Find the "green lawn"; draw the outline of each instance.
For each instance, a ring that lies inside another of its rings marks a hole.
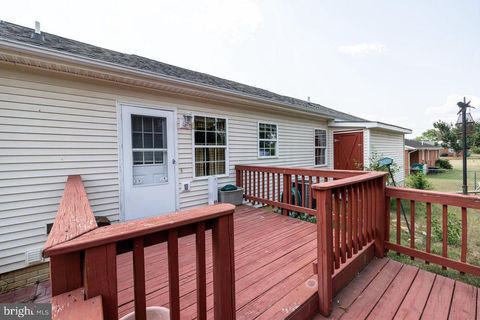
[[[426,176],[432,185],[434,191],[439,191],[453,193],[458,193],[462,188],[462,160],[450,160],[454,169],[439,174]],[[480,212],[477,210],[468,210],[467,214],[468,228],[468,241],[467,262],[476,265],[480,265]],[[449,257],[456,260],[460,260],[461,246],[461,209],[456,207],[449,207],[449,238],[448,253]],[[458,272],[453,270],[444,270],[440,267],[432,264],[426,265],[423,261],[419,260],[412,261],[409,257],[399,256],[396,253],[390,252],[389,257],[402,262],[416,265],[424,269],[472,284],[480,287],[480,278],[468,275],[462,275]],[[417,248],[421,250],[425,250],[426,238],[426,207],[424,203],[416,203],[415,212],[415,243]],[[442,206],[438,205],[432,205],[432,252],[441,255],[442,251]],[[480,181],[480,159],[472,158],[468,160],[467,166],[469,171],[468,180],[469,190],[474,190],[474,175],[473,171],[479,171],[477,179]],[[396,236],[396,203],[392,201],[391,208],[391,237],[390,241],[395,242]],[[401,237],[402,245],[409,246],[410,240],[410,236],[403,217],[402,216],[401,227]],[[403,208],[408,218],[410,213],[410,201],[402,201]]]

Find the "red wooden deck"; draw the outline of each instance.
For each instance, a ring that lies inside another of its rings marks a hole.
[[[237,319],[283,319],[312,297],[316,298],[316,283],[308,280],[317,276],[313,274],[312,262],[316,260],[316,225],[248,206],[239,206],[235,213],[235,239],[236,299]],[[387,259],[373,259],[357,277],[334,298],[333,311],[329,319],[471,319],[480,318],[480,298],[475,287]],[[145,248],[145,257],[147,305],[163,305],[168,307],[168,284],[167,247],[164,243]],[[179,238],[180,290],[181,319],[193,319],[196,315],[195,235]],[[118,269],[119,311],[120,317],[133,310],[133,290],[132,253],[118,255]],[[210,231],[207,235],[207,304],[209,318],[213,318],[212,273],[210,253],[211,249],[211,236]],[[0,295],[0,302],[20,302],[29,300],[35,293],[34,287]],[[48,301],[51,292],[47,283],[41,283],[36,293],[36,303]],[[326,319],[319,315],[315,319]]]
[[[479,288],[422,270],[416,267],[399,263],[389,259],[373,259],[366,268],[346,287],[334,298],[333,311],[329,318],[317,315],[313,320],[330,319],[432,319],[438,320],[445,319],[480,319],[480,298],[477,294]]]

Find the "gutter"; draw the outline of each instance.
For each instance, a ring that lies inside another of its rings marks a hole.
[[[135,68],[121,65],[114,63],[106,62],[91,58],[81,56],[67,52],[61,53],[55,50],[48,48],[41,48],[37,46],[7,39],[1,37],[0,42],[0,49],[12,50],[17,52],[29,54],[34,54],[41,58],[51,59],[54,58],[67,63],[76,63],[82,66],[97,68],[101,68],[115,72],[122,72],[131,75],[145,77],[157,81],[166,82],[174,86],[183,86],[188,88],[204,90],[227,96],[231,96],[274,106],[284,107],[290,109],[294,108],[298,111],[304,112],[310,115],[315,114],[322,118],[329,120],[334,120],[333,116],[323,114],[314,110],[310,111],[294,105],[252,95],[228,89],[220,88],[214,86],[203,84],[189,80],[181,79],[172,76],[162,75],[152,72],[139,70]]]
[[[365,128],[370,129],[374,128],[388,130],[388,131],[397,132],[401,133],[408,134],[412,133],[412,130],[407,128],[376,121],[353,121],[338,120],[329,122],[329,127],[338,128]]]

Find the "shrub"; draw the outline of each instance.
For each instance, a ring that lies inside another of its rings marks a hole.
[[[447,242],[450,245],[459,245],[461,242],[461,233],[462,227],[461,222],[457,215],[451,212],[448,212],[447,217],[447,233],[448,237]],[[443,241],[443,231],[442,222],[435,216],[433,216],[432,221],[433,237],[434,235],[435,240],[439,241]]]
[[[437,159],[435,163],[435,166],[443,169],[451,169],[453,168],[449,160],[445,159]]]
[[[475,154],[480,154],[480,147],[478,146],[473,146],[472,148],[471,146],[471,151]]]
[[[422,172],[418,172],[409,176],[408,177],[406,181],[406,186],[411,188],[425,190],[432,189],[432,187],[426,176]]]

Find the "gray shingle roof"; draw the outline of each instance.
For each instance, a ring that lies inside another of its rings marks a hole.
[[[320,114],[330,118],[353,121],[365,120],[318,104],[308,102],[303,100],[281,95],[262,89],[221,78],[171,65],[136,55],[127,54],[99,47],[51,34],[42,32],[43,40],[32,39],[32,35],[33,29],[21,26],[0,20],[0,39],[20,42],[44,48],[52,49],[57,51],[76,55],[104,62],[107,62],[140,70],[152,72],[157,74],[176,78],[180,80],[185,80],[204,85],[207,85],[221,89],[225,89],[259,98],[266,99],[274,103],[286,104],[295,108],[299,108],[310,112]]]
[[[416,149],[439,149],[443,148],[440,146],[436,146],[430,143],[426,142],[422,142],[414,140],[409,139],[405,139],[405,145]]]

